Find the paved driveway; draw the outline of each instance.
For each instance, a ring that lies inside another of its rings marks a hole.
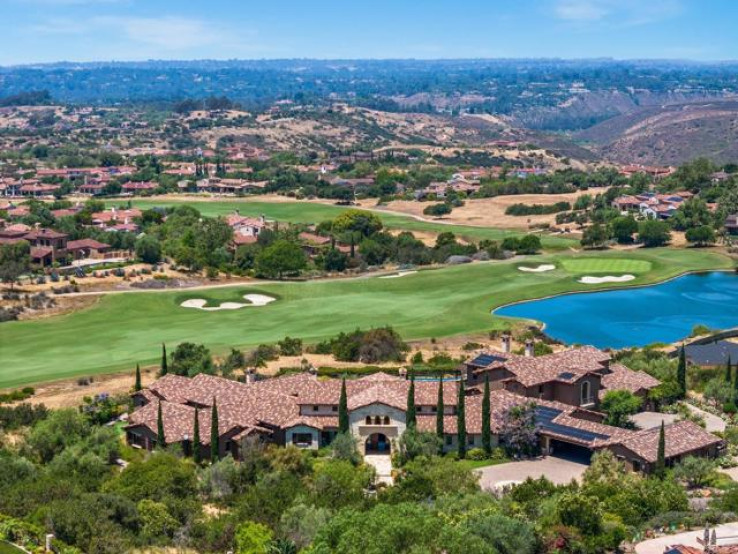
[[[556,484],[567,484],[573,479],[579,480],[586,469],[589,466],[581,461],[551,456],[540,459],[520,461],[485,467],[478,470],[481,474],[480,484],[483,489],[494,489],[504,485],[516,482],[521,482],[530,477],[535,479],[544,476]]]
[[[656,412],[647,412],[641,412],[631,416],[631,420],[639,429],[650,429],[660,427],[663,420],[665,426],[677,420],[678,416],[677,414],[671,414]]]
[[[703,549],[697,542],[697,537],[702,538],[703,534],[703,530],[696,530],[672,535],[668,535],[644,541],[635,545],[636,554],[663,554],[666,547],[681,544],[696,547]],[[738,543],[738,523],[734,522],[721,525],[715,527],[718,546],[730,545],[734,545]]]

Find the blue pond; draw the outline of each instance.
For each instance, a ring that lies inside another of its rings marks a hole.
[[[642,346],[656,342],[674,342],[688,336],[695,325],[704,324],[711,328],[724,329],[738,326],[738,275],[731,272],[711,272],[688,275],[663,283],[645,287],[578,294],[566,294],[546,299],[530,301],[497,309],[494,315],[531,319],[545,323],[547,335],[569,344],[576,343],[601,347],[622,348],[632,346]]]

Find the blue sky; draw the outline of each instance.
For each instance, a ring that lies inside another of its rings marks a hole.
[[[229,0],[0,0],[0,13],[5,24],[0,37],[0,65],[42,62],[113,60],[231,58],[457,58],[461,57],[670,58],[705,60],[738,60],[738,0],[279,0],[275,1]]]

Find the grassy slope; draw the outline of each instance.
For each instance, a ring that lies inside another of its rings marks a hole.
[[[208,202],[166,201],[141,199],[131,201],[135,207],[146,208],[157,206],[168,206],[191,205],[207,216],[227,215],[237,209],[242,215],[255,216],[263,214],[270,219],[298,223],[314,223],[333,218],[350,207],[346,207],[306,202],[279,202],[275,203],[246,200],[228,200]],[[376,212],[389,229],[437,233],[451,231],[459,236],[477,241],[484,239],[499,240],[508,236],[516,236],[524,234],[516,231],[492,228],[461,225],[451,225],[416,220],[412,217]],[[557,250],[579,245],[577,241],[561,237],[541,235],[543,245],[548,249]],[[107,205],[121,205],[124,201],[107,201]]]
[[[516,270],[520,261],[480,263],[426,271],[396,279],[379,278],[270,284],[185,292],[131,293],[105,296],[94,306],[79,312],[47,319],[4,323],[0,337],[0,388],[60,378],[109,372],[133,367],[135,363],[157,363],[162,341],[172,346],[183,341],[203,342],[215,352],[223,352],[231,346],[245,347],[275,341],[288,335],[312,342],[358,327],[392,325],[407,339],[446,336],[484,331],[504,325],[504,320],[490,316],[490,310],[507,303],[575,290],[596,290],[607,286],[584,286],[575,281],[580,272],[569,272],[561,268],[561,260],[576,258],[638,259],[650,262],[651,269],[638,275],[631,285],[656,282],[690,270],[732,268],[731,260],[721,255],[701,250],[657,249],[587,254],[559,254],[531,258],[525,263],[556,263],[557,270],[533,275]],[[261,292],[278,297],[278,301],[264,307],[245,308],[233,311],[208,312],[178,306],[186,298],[205,298],[212,302],[237,301],[247,292]]]

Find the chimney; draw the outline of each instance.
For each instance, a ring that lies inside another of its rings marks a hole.
[[[407,379],[407,368],[403,366],[401,366],[398,371],[398,373],[399,377]]]
[[[256,370],[254,368],[250,368],[246,370],[246,374],[245,376],[247,385],[248,384],[252,384],[256,382],[257,378],[256,374]]]
[[[525,356],[528,357],[533,357],[534,355],[534,342],[532,339],[528,339],[525,343]]]
[[[506,333],[502,335],[502,352],[507,354],[511,352],[511,335],[507,333]]]

